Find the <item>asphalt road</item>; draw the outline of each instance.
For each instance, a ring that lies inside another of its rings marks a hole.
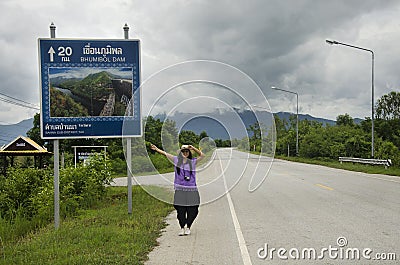
[[[312,165],[275,160],[265,181],[255,192],[249,192],[248,187],[254,168],[261,167],[266,171],[271,164],[272,159],[264,158],[259,164],[256,156],[229,149],[219,149],[213,163],[198,174],[199,189],[203,202],[209,202],[200,207],[200,213],[193,226],[191,236],[178,237],[179,228],[174,211],[167,219],[168,225],[159,241],[160,245],[151,252],[147,264],[217,264],[390,264],[400,264],[400,178],[383,175],[374,175],[347,171]],[[146,184],[169,185],[168,181],[160,181],[160,177],[145,176],[141,181]],[[376,257],[393,259],[394,252],[396,260],[377,261]],[[115,181],[120,185],[124,185],[124,179]],[[241,177],[240,181],[235,185],[238,173]],[[215,200],[219,192],[224,195]],[[228,193],[224,194],[227,188],[232,188]],[[166,179],[172,180],[171,173]]]

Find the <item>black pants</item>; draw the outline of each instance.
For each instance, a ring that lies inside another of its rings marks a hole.
[[[177,211],[177,218],[179,222],[181,228],[185,228],[184,227],[186,224],[189,229],[191,226],[198,214],[198,206],[184,206],[174,205],[174,207]]]
[[[177,211],[177,218],[182,229],[186,225],[189,229],[199,213],[198,209],[200,202],[200,197],[198,191],[184,191],[176,190],[174,196],[174,207]]]

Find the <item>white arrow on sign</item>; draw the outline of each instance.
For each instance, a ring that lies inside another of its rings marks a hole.
[[[54,54],[55,52],[52,46],[51,46],[48,52],[50,55],[50,62],[53,62],[54,60]]]

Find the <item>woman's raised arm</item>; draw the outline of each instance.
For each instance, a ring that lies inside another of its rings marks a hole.
[[[195,147],[191,145],[188,146],[190,150],[194,150],[198,155],[197,160],[198,162],[202,160],[205,156],[203,152]]]
[[[157,145],[152,144],[151,143],[150,148],[153,150],[161,154],[166,156],[169,160],[173,161],[174,156],[171,154],[167,153],[167,152],[160,149],[156,146]]]

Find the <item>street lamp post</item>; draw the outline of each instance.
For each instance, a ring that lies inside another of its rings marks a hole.
[[[298,156],[299,152],[299,145],[298,128],[299,121],[298,116],[298,93],[282,89],[272,86],[271,89],[277,90],[293,94],[297,95],[296,96],[297,103],[296,116],[296,156]]]
[[[370,49],[360,47],[332,40],[326,40],[326,43],[332,45],[341,45],[357,49],[365,51],[370,52],[372,56],[372,86],[371,84],[372,89],[371,108],[371,119],[372,123],[371,128],[371,139],[372,137],[371,144],[371,157],[374,158],[374,52]]]

